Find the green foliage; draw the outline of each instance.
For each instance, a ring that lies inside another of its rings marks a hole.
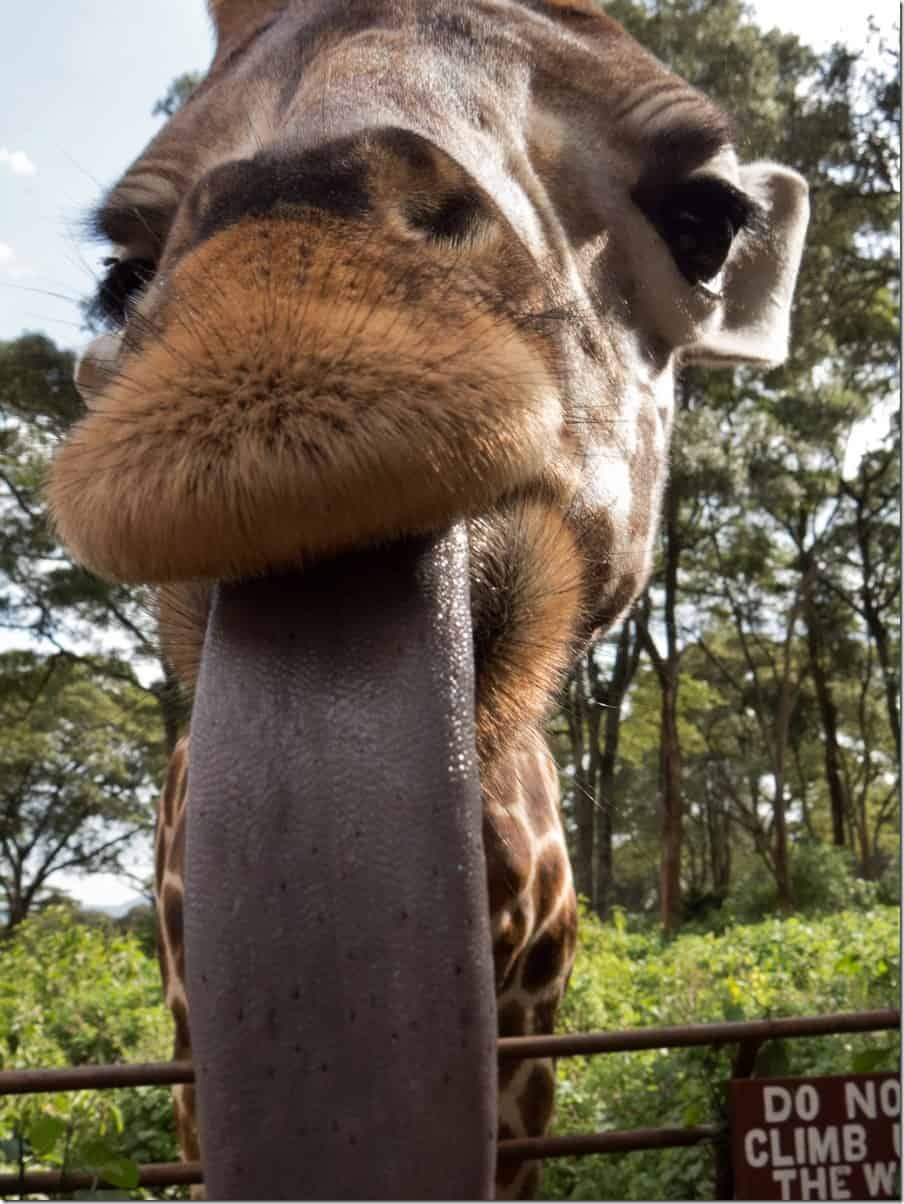
[[[0,1066],[20,1068],[163,1060],[171,1054],[171,1022],[162,1002],[158,968],[133,936],[80,923],[67,908],[51,908],[25,922],[0,947]],[[126,1191],[135,1187],[138,1163],[168,1161],[177,1157],[169,1090],[162,1087],[0,1098],[0,1164],[5,1171],[16,1170],[15,1144],[21,1140],[27,1169],[85,1169]]]
[[[879,901],[879,884],[857,877],[852,857],[848,850],[810,840],[805,840],[792,848],[790,858],[791,887],[796,909],[806,915],[836,912],[847,909],[867,909]],[[776,912],[778,904],[775,880],[755,867],[732,888],[725,902],[721,921],[723,925],[761,920]],[[892,903],[897,900],[888,897],[885,902]]]
[[[64,869],[71,871],[117,870],[122,850],[136,834],[149,832],[153,819],[154,787],[163,771],[155,700],[139,687],[128,667],[110,658],[99,664],[60,654],[48,657],[27,650],[0,653],[0,908],[8,928],[20,922],[39,901],[53,875]]]
[[[153,106],[152,115],[157,116],[170,117],[182,108],[202,78],[201,72],[185,72],[173,80],[164,96],[158,99]]]
[[[578,958],[558,1027],[567,1032],[822,1013],[894,1005],[899,989],[898,910],[878,907],[864,913],[846,912],[817,920],[771,920],[724,933],[685,934],[670,943],[617,908],[609,926],[583,914]],[[161,1001],[157,966],[133,936],[81,922],[67,909],[54,908],[24,922],[0,948],[0,1065],[24,1067],[161,1059],[170,1055],[170,1021]],[[127,1192],[140,1162],[173,1160],[176,1154],[168,1090],[143,1088],[8,1098],[0,1105],[0,1166],[15,1170],[19,1141],[28,1168],[87,1168]],[[560,1062],[558,1132],[706,1123],[720,1119],[732,1050],[695,1049],[666,1052],[658,1050]],[[643,1199],[705,1199],[712,1190],[711,1154],[701,1148],[547,1163],[546,1198]],[[898,1055],[897,1042],[884,1033],[790,1041],[763,1050],[761,1071],[803,1074],[890,1068]]]
[[[817,1014],[897,1006],[900,985],[899,910],[877,906],[867,912],[844,912],[818,919],[773,919],[718,934],[684,934],[668,944],[656,933],[631,930],[620,912],[609,926],[584,913],[575,968],[558,1023],[562,1031],[656,1026]],[[721,1122],[735,1047],[653,1050],[560,1060],[556,1131],[561,1133]],[[543,1198],[615,1200],[713,1199],[713,1158],[707,1147],[549,1161],[545,1170]],[[894,1069],[900,1056],[899,1037],[878,1033],[798,1039],[773,1044],[762,1051],[758,1072],[812,1075],[874,1069]]]

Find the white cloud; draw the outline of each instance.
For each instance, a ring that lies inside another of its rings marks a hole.
[[[15,254],[12,248],[7,243],[0,242],[0,266],[6,266],[15,258]]]
[[[23,150],[10,151],[7,147],[0,147],[0,164],[5,163],[14,175],[34,175],[38,169]]]

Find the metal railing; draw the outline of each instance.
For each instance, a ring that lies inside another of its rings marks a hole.
[[[590,1056],[607,1053],[733,1044],[738,1046],[731,1078],[747,1078],[754,1072],[758,1050],[769,1040],[900,1029],[901,1017],[897,1008],[809,1017],[687,1025],[608,1032],[503,1038],[498,1041],[499,1060],[551,1057]],[[731,1170],[725,1125],[705,1125],[655,1128],[500,1141],[498,1158],[508,1161],[683,1147],[712,1142],[715,1146],[717,1198],[731,1199]],[[121,1088],[194,1082],[194,1069],[190,1061],[0,1071],[0,1096],[44,1093],[93,1088]],[[93,1187],[100,1177],[84,1171],[28,1171],[0,1175],[0,1193],[65,1192]],[[139,1187],[156,1187],[202,1183],[201,1163],[145,1164],[139,1168]]]

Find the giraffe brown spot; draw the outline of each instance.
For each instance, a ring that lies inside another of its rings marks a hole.
[[[513,1184],[519,1173],[521,1164],[517,1161],[513,1159],[500,1159],[497,1164],[496,1175],[497,1186],[504,1188],[510,1187]]]
[[[190,1052],[190,1036],[187,1005],[186,1000],[180,995],[176,995],[168,1001],[170,1010],[172,1014],[174,1023],[174,1057],[179,1058],[187,1056]]]
[[[535,1004],[533,1011],[534,1024],[533,1029],[534,1034],[545,1034],[554,1032],[555,1018],[561,996],[557,993],[554,997]]]
[[[544,1134],[552,1115],[554,1096],[554,1078],[550,1066],[538,1063],[531,1071],[519,1099],[519,1109],[528,1135],[536,1136]]]
[[[523,987],[530,991],[535,991],[550,983],[559,975],[561,964],[561,950],[558,940],[548,932],[540,936],[530,949],[524,960],[521,979]]]
[[[499,1037],[510,1037],[523,1035],[525,1031],[525,1009],[514,999],[499,1008],[498,1017]]]
[[[181,946],[183,937],[183,898],[182,891],[169,880],[164,884],[162,898],[159,902],[162,907],[162,919],[167,948],[174,957]]]

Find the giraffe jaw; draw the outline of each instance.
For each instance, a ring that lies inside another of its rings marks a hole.
[[[465,533],[461,526],[445,536],[350,556],[304,574],[219,587],[211,610],[193,718],[185,921],[187,984],[200,1098],[201,1138],[210,1198],[447,1198],[490,1198],[495,1156],[495,1007],[473,723],[473,676]],[[358,598],[361,580],[369,581],[368,608]],[[234,1155],[253,1150],[244,1166]]]

